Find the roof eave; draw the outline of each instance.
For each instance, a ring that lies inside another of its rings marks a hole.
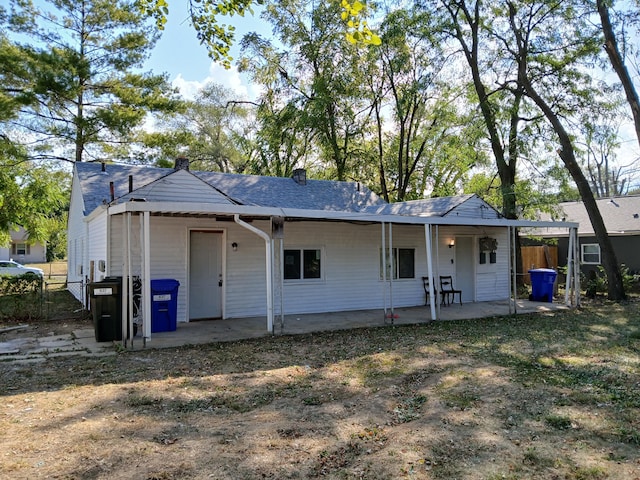
[[[110,216],[129,212],[138,213],[146,212],[163,214],[186,215],[231,215],[236,214],[248,216],[268,218],[274,216],[280,216],[290,218],[317,220],[357,221],[379,223],[389,223],[415,225],[439,225],[516,227],[577,228],[579,224],[572,222],[540,222],[528,220],[490,219],[409,216],[401,215],[386,215],[336,211],[284,208],[206,203],[156,202],[137,202],[133,201],[109,206],[108,212]]]

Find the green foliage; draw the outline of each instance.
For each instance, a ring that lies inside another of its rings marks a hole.
[[[598,265],[597,270],[593,270],[589,274],[581,276],[581,283],[586,292],[587,297],[593,297],[599,294],[605,294],[608,290],[608,280],[605,269],[602,265]],[[620,267],[620,271],[624,288],[626,292],[631,292],[636,290],[640,280],[640,275],[631,273],[628,267],[623,263]]]
[[[20,61],[9,63],[4,78],[32,101],[23,107],[13,126],[30,132],[36,139],[30,148],[31,157],[81,161],[93,158],[103,158],[128,139],[136,126],[141,125],[148,111],[169,111],[177,108],[165,76],[138,72],[157,39],[157,34],[153,26],[145,23],[145,19],[130,1],[95,0],[79,2],[72,0],[51,0],[39,3],[37,7],[30,2],[13,0],[12,9],[6,20],[6,28],[15,38],[26,39],[26,44],[17,44],[13,50],[5,49],[10,54],[19,56]]]
[[[195,100],[184,102],[179,113],[163,116],[159,124],[161,130],[142,135],[141,139],[146,147],[151,147],[151,156],[148,149],[143,152],[148,162],[150,159],[157,163],[164,160],[169,166],[177,156],[185,156],[191,159],[191,167],[198,170],[243,173],[246,169],[246,151],[242,150],[250,135],[251,121],[247,107],[229,90],[218,84],[210,83],[201,90]]]
[[[0,320],[9,319],[15,321],[22,321],[41,317],[41,302],[43,282],[42,277],[29,273],[19,276],[14,276],[0,275]]]
[[[262,5],[264,0],[189,0],[189,11],[191,23],[201,43],[207,47],[210,57],[214,60],[221,63],[226,69],[230,68],[233,58],[230,54],[230,49],[235,39],[235,27],[231,25],[226,25],[219,22],[220,17],[232,17],[236,15],[243,17],[248,13],[253,14],[252,5]],[[136,4],[143,14],[150,16],[154,19],[159,30],[163,30],[169,13],[169,5],[166,0],[137,0]]]

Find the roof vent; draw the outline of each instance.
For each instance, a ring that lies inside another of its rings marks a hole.
[[[185,157],[179,157],[175,159],[174,170],[184,170],[189,171],[189,159]]]
[[[304,169],[295,169],[293,172],[292,177],[295,182],[300,185],[306,185],[307,181],[306,176],[306,170]]]
[[[633,218],[638,219],[640,215],[638,213],[634,213],[633,216]]]

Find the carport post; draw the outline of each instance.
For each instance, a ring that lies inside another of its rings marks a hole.
[[[508,234],[510,246],[510,258],[512,277],[512,284],[511,291],[512,289],[513,307],[513,313],[517,315],[517,266],[516,231],[516,227],[508,227]],[[508,312],[511,314],[511,304]]]
[[[143,346],[146,346],[146,342],[151,339],[151,303],[150,274],[151,263],[150,256],[150,213],[146,210],[143,214],[143,233],[142,237],[143,253],[143,273],[142,286],[143,290],[142,294],[143,322]]]
[[[431,233],[431,224],[425,224],[425,239],[427,262],[428,273],[429,279],[429,287],[430,305],[431,317],[432,321],[437,319],[436,310],[436,303],[439,303],[437,298],[435,294],[433,268]]]

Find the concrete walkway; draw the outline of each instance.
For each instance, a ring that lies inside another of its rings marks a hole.
[[[289,335],[345,329],[426,323],[431,321],[430,307],[395,308],[392,316],[388,310],[386,318],[382,310],[367,310],[298,315],[286,315],[283,324],[278,316],[274,322],[274,335]],[[265,316],[250,318],[200,321],[187,323],[179,323],[176,331],[153,333],[145,345],[140,334],[134,337],[133,348],[130,341],[126,348],[136,350],[155,348],[168,348],[189,345],[242,340],[269,336]],[[56,357],[76,355],[83,356],[115,355],[117,350],[122,347],[122,342],[95,342],[94,329],[81,329],[68,335],[25,338],[18,338],[5,342],[0,342],[0,362],[37,362]],[[458,320],[509,315],[509,303],[505,301],[456,304],[440,308],[440,320]],[[523,300],[517,300],[517,313],[546,313],[569,308],[563,304],[534,302]]]

